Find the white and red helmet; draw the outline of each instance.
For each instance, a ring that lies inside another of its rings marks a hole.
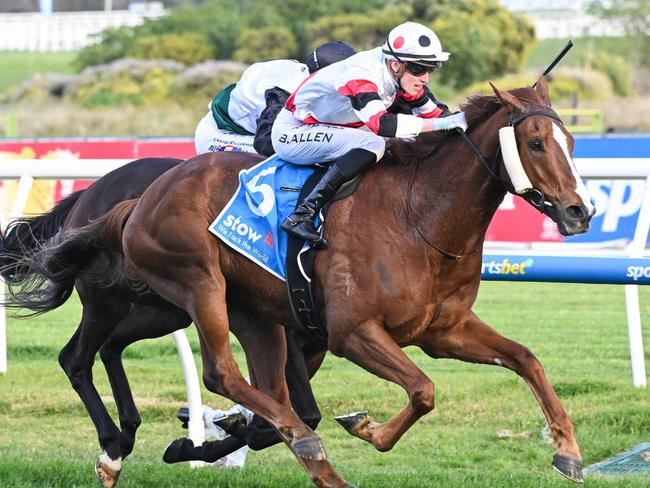
[[[391,59],[395,59],[401,62],[413,62],[425,64],[439,64],[449,59],[449,53],[442,51],[442,47],[440,41],[435,33],[427,27],[421,24],[413,22],[405,22],[392,29],[382,47],[382,51],[387,58]]]

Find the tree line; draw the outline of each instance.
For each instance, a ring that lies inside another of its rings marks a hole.
[[[168,15],[160,19],[150,20],[139,26],[105,30],[97,38],[97,42],[79,52],[76,62],[79,68],[102,64],[124,57],[152,59],[165,58],[191,64],[210,59],[232,59],[249,63],[265,59],[293,58],[302,59],[319,44],[331,40],[345,41],[360,51],[381,45],[390,29],[407,20],[419,22],[430,27],[438,34],[445,50],[453,54],[440,72],[439,81],[460,90],[476,81],[494,78],[518,69],[535,42],[534,28],[525,16],[509,12],[496,0],[332,0],[324,3],[311,0],[209,0],[197,5],[182,5],[169,9]]]

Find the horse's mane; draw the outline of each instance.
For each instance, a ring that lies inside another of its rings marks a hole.
[[[408,164],[431,157],[442,145],[447,139],[457,137],[456,132],[436,131],[422,134],[411,141],[392,139],[387,148],[387,152],[393,157],[386,159],[401,165]],[[495,113],[502,105],[499,99],[494,95],[482,95],[478,94],[469,97],[459,108],[466,114],[468,125],[468,133],[481,124]],[[539,98],[531,86],[509,90],[510,93],[520,100],[535,104],[539,104]]]

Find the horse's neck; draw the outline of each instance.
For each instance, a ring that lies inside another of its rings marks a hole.
[[[482,245],[488,226],[505,194],[503,187],[488,171],[465,142],[459,136],[445,143],[432,159],[420,162],[420,166],[411,191],[411,204],[412,225],[416,225],[426,240],[451,253],[458,254],[470,253]],[[479,150],[493,170],[497,168],[496,156],[498,141],[499,117],[495,115],[469,134],[469,138]]]

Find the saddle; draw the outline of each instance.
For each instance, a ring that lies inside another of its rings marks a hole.
[[[292,165],[274,155],[252,167],[239,172],[239,188],[207,229],[227,245],[286,283],[294,318],[298,326],[326,338],[328,333],[320,320],[314,301],[311,283],[315,250],[307,245],[302,239],[296,238],[281,230],[280,223],[295,210],[321,179],[328,167],[320,165],[310,166]],[[331,201],[341,200],[355,191],[360,179],[357,177],[343,185]],[[327,205],[320,211],[319,220],[323,222],[329,206]]]

